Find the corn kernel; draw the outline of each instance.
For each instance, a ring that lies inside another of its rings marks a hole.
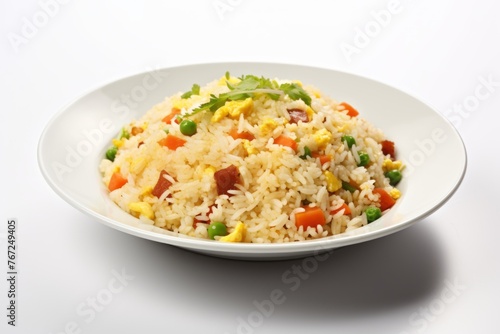
[[[308,106],[306,109],[306,113],[308,117],[308,119],[310,122],[313,118],[314,114],[314,110],[310,107]]]
[[[123,140],[117,139],[112,139],[112,141],[113,145],[117,147],[118,148],[122,146],[123,146]]]
[[[327,185],[327,190],[330,192],[334,192],[338,190],[342,187],[342,183],[333,173],[329,171],[325,171],[324,174],[326,179]]]
[[[225,236],[220,238],[219,241],[228,242],[243,242],[246,236],[246,226],[243,222],[238,222],[233,232]]]
[[[395,200],[400,198],[401,194],[401,193],[397,188],[393,188],[389,193],[390,196],[394,199],[395,199]]]
[[[215,167],[211,166],[208,167],[204,169],[204,173],[212,175],[215,173],[216,169]]]
[[[382,166],[385,172],[386,171],[395,170],[399,170],[399,171],[403,170],[405,166],[404,165],[401,161],[397,160],[393,161],[390,159],[385,159],[383,162]]]

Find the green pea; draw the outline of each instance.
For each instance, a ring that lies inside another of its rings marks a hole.
[[[113,162],[115,159],[118,149],[115,145],[107,150],[105,155],[107,159]]]
[[[369,206],[371,207],[369,207],[365,209],[365,213],[367,218],[368,223],[370,223],[376,220],[381,217],[381,210],[377,207]]]
[[[384,174],[389,180],[390,185],[394,186],[398,184],[401,180],[402,178],[402,174],[399,170],[395,169],[390,171],[389,171]]]
[[[185,135],[190,136],[194,135],[197,131],[197,124],[193,121],[189,119],[184,119],[180,124],[180,132]]]
[[[365,166],[369,164],[370,160],[369,155],[366,153],[362,151],[359,151],[358,153],[360,161],[358,164],[358,166]]]
[[[221,222],[216,222],[213,222],[209,225],[207,230],[209,238],[213,240],[215,239],[215,236],[223,236],[227,235],[227,229],[225,224]]]
[[[355,139],[351,136],[347,135],[345,135],[341,137],[341,141],[346,143],[349,149],[353,147],[352,146],[356,144],[356,143]]]

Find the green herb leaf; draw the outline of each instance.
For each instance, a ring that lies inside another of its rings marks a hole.
[[[200,105],[199,107],[194,109],[192,113],[185,116],[190,116],[204,110],[209,110],[213,112],[214,112],[225,104],[227,100],[227,97],[224,97],[221,95],[218,97],[212,94],[209,101],[205,103]]]
[[[193,90],[191,90],[194,95],[199,95],[200,93],[200,86],[197,84],[193,84],[192,89]]]
[[[186,92],[183,94],[181,96],[182,99],[186,99],[190,97],[191,97],[192,93],[193,95],[192,91],[187,91],[189,92]]]
[[[193,84],[193,85],[190,91],[188,91],[181,95],[181,98],[184,99],[190,98],[193,95],[199,95],[200,93],[200,86],[197,84]]]
[[[356,188],[349,183],[345,181],[342,181],[342,187],[343,189],[348,191],[352,193],[357,190],[356,189]]]
[[[124,139],[122,138],[129,139],[130,137],[130,133],[124,128],[122,128],[119,138],[120,139]]]
[[[183,118],[189,117],[202,111],[207,110],[214,112],[221,107],[228,101],[236,101],[254,97],[260,94],[267,94],[272,100],[277,100],[284,94],[288,95],[293,100],[302,99],[309,107],[311,103],[311,97],[298,85],[294,83],[287,83],[279,85],[276,80],[271,80],[262,76],[258,77],[254,75],[244,75],[239,78],[240,81],[236,84],[232,84],[228,81],[230,76],[228,71],[225,75],[226,80],[226,84],[230,91],[216,96],[212,94],[209,101],[200,105],[189,114],[183,116]],[[195,84],[190,92],[183,94],[188,97],[194,94],[199,94],[199,86]]]
[[[234,89],[241,90],[253,90],[259,87],[260,82],[258,77],[251,75],[246,75],[248,76],[243,76],[240,78],[240,82],[234,86]]]
[[[311,98],[304,89],[297,84],[295,83],[284,83],[279,86],[280,91],[281,90],[291,98],[291,99],[296,100],[300,99],[303,100],[309,107],[311,104]]]
[[[310,148],[308,146],[304,146],[304,154],[300,156],[298,156],[302,159],[306,159],[307,157],[311,157],[312,155]]]

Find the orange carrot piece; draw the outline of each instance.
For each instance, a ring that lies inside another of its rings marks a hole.
[[[347,111],[347,115],[351,117],[355,117],[359,115],[359,112],[353,107],[349,104],[345,102],[343,102],[339,104],[345,108],[343,109]]]
[[[285,135],[281,135],[274,139],[274,143],[279,145],[286,146],[291,148],[295,151],[297,151],[298,146],[297,142],[293,139]]]
[[[108,187],[109,191],[113,191],[120,188],[125,185],[128,181],[127,179],[122,176],[119,172],[114,172],[116,173],[113,173],[109,182]]]
[[[314,153],[312,153],[312,157],[315,158],[319,158],[320,164],[320,165],[324,165],[326,163],[331,161],[332,157],[331,155],[323,155],[316,152]]]
[[[340,207],[332,211],[331,212],[332,216],[343,209],[344,211],[343,215],[349,215],[351,214],[351,210],[349,206],[345,203],[343,203]]]
[[[295,214],[295,223],[298,229],[301,225],[305,231],[309,227],[315,227],[318,225],[323,225],[326,223],[326,219],[322,210],[318,207],[314,207],[304,206],[305,212],[300,212]]]
[[[179,114],[180,114],[181,110],[177,108],[172,108],[171,113],[166,116],[162,119],[162,121],[168,124],[171,124],[172,120]],[[174,120],[176,121],[174,122],[179,123],[177,119]]]
[[[241,139],[252,140],[256,138],[250,133],[246,131],[240,132],[238,132],[237,128],[232,128],[229,133],[230,136],[234,139]]]
[[[165,146],[171,150],[175,150],[178,148],[183,146],[186,142],[187,141],[183,139],[170,134],[169,134],[164,138],[157,142],[162,146]]]
[[[392,207],[396,202],[384,189],[380,188],[376,188],[371,191],[375,194],[379,194],[380,196],[379,202],[381,211],[384,211]]]

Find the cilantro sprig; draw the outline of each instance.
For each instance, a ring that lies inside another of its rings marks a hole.
[[[294,83],[284,83],[280,85],[280,90],[281,90],[293,100],[297,100],[299,99],[303,100],[306,105],[310,106],[311,104],[311,98],[298,84]]]
[[[277,80],[273,80],[263,77],[258,77],[254,75],[244,75],[240,77],[240,81],[235,84],[229,82],[230,75],[227,71],[225,75],[226,80],[226,84],[230,91],[217,96],[212,93],[208,102],[202,104],[196,108],[189,114],[184,117],[191,116],[202,111],[208,110],[214,112],[218,109],[223,106],[229,101],[234,101],[243,100],[249,98],[253,98],[261,94],[265,94],[274,100],[278,100],[282,95],[287,95],[293,100],[303,100],[309,107],[311,104],[311,98],[308,94],[302,87],[295,83],[288,83],[278,84]],[[194,94],[194,84],[192,91],[184,94],[192,93],[188,97]]]

